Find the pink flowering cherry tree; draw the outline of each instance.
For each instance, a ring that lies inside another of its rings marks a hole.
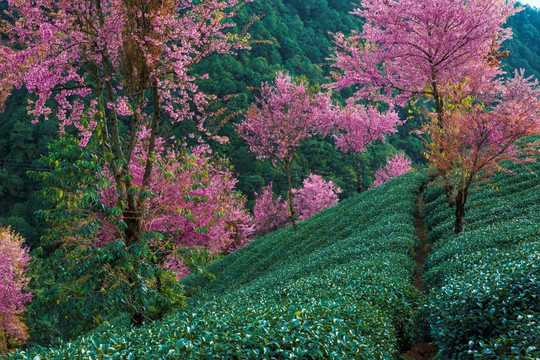
[[[157,141],[165,116],[174,124],[188,118],[193,119],[202,134],[210,135],[205,128],[205,108],[212,97],[199,90],[196,82],[200,79],[191,72],[193,65],[212,54],[228,54],[249,46],[247,35],[237,35],[228,30],[235,25],[231,19],[241,2],[237,0],[215,0],[195,1],[173,0],[137,0],[129,1],[113,0],[87,1],[65,0],[8,0],[10,6],[0,27],[2,39],[0,46],[0,100],[5,99],[11,88],[24,86],[34,96],[30,99],[28,108],[34,122],[49,119],[53,114],[58,120],[61,133],[77,133],[81,147],[88,147],[114,180],[115,203],[113,209],[107,209],[106,216],[115,215],[115,238],[120,250],[125,251],[132,264],[120,267],[119,272],[126,271],[126,290],[133,301],[130,310],[132,323],[139,325],[143,322],[148,297],[142,295],[149,284],[136,280],[143,278],[141,272],[131,265],[152,263],[133,258],[147,255],[139,246],[148,246],[146,229],[148,197],[154,196],[150,188],[156,171]],[[138,136],[143,128],[148,130],[149,136],[143,147],[138,147]],[[137,151],[145,161],[138,167],[131,162]],[[134,183],[135,176],[140,176],[140,183]],[[146,271],[144,275],[153,276],[151,271]]]
[[[350,37],[339,32],[335,37],[336,51],[331,58],[337,70],[334,74],[334,88],[355,87],[357,99],[367,98],[402,105],[412,98],[434,99],[435,110],[440,118],[443,111],[445,95],[450,88],[471,78],[482,79],[488,82],[501,71],[497,62],[508,53],[500,51],[501,43],[511,36],[511,30],[503,27],[508,17],[519,11],[513,0],[362,0],[359,8],[351,12],[365,19],[362,31],[352,31]],[[468,91],[480,92],[484,82],[478,80],[474,86],[479,87]],[[473,86],[469,81],[467,87]]]
[[[491,102],[482,102],[468,96],[462,97],[458,90],[454,99],[458,99],[452,110],[444,113],[444,123],[447,130],[443,131],[437,119],[424,126],[424,132],[430,134],[424,139],[428,148],[427,155],[431,167],[437,169],[440,174],[445,174],[442,180],[444,184],[448,184],[453,190],[452,195],[455,200],[455,223],[454,230],[457,234],[463,231],[463,220],[465,216],[465,206],[472,183],[483,181],[488,181],[496,172],[504,170],[502,161],[511,161],[523,164],[536,161],[540,153],[538,142],[520,146],[515,142],[526,137],[540,134],[540,88],[537,80],[524,76],[523,72],[516,71],[513,77],[502,84],[494,84]]]
[[[299,214],[299,219],[303,220],[312,216],[318,212],[327,208],[333,206],[339,202],[338,194],[341,193],[341,189],[338,187],[331,181],[326,182],[320,175],[310,174],[303,182],[303,187],[300,189],[293,189],[294,199],[294,205]]]
[[[24,247],[22,238],[8,228],[0,228],[0,356],[7,348],[8,343],[16,343],[25,342],[28,336],[25,324],[22,321],[22,316],[25,310],[25,304],[31,301],[32,296],[26,289],[29,279],[26,273],[28,264],[30,260],[28,253],[28,249]]]
[[[332,74],[335,82],[329,87],[339,89],[353,86],[356,99],[369,99],[403,106],[410,100],[412,105],[419,100],[434,101],[421,112],[435,112],[439,126],[445,129],[444,118],[445,107],[453,102],[450,98],[455,87],[461,87],[464,92],[475,96],[488,92],[494,79],[503,73],[499,65],[501,59],[508,55],[508,51],[501,51],[502,42],[511,37],[511,29],[503,27],[508,17],[521,10],[513,0],[363,0],[360,7],[352,12],[366,20],[361,31],[352,31],[349,37],[339,32],[335,37],[336,50],[331,57],[336,71]],[[450,194],[452,189],[446,187],[449,204],[453,204]]]
[[[290,220],[296,232],[296,214],[293,203],[291,171],[295,153],[302,140],[312,136],[325,117],[332,117],[333,108],[330,94],[310,92],[305,81],[294,82],[290,76],[282,72],[278,72],[273,84],[267,83],[262,84],[260,94],[255,103],[248,110],[244,121],[236,128],[248,145],[250,152],[254,153],[261,157],[270,159],[273,165],[283,170],[287,180],[288,189],[287,198],[289,206]]]
[[[288,203],[281,200],[281,196],[274,197],[272,189],[272,181],[268,185],[263,188],[261,194],[255,193],[255,204],[253,209],[254,217],[254,221],[256,229],[256,235],[259,236],[265,235],[273,231],[283,227],[289,223],[288,208]]]
[[[358,104],[350,99],[345,107],[338,110],[336,115],[332,117],[326,118],[321,127],[321,131],[327,134],[331,133],[336,140],[336,147],[345,153],[350,152],[354,154],[356,176],[357,180],[357,191],[359,194],[362,190],[362,174],[360,170],[360,161],[359,154],[365,151],[367,146],[377,140],[385,141],[385,135],[397,132],[396,127],[403,124],[405,122],[400,120],[397,113],[392,108],[385,112],[381,112],[377,107]]]
[[[372,187],[376,187],[381,185],[387,182],[391,179],[397,177],[406,173],[412,170],[411,164],[411,160],[403,153],[398,153],[391,157],[388,157],[385,165],[377,170],[375,174],[375,179]]]

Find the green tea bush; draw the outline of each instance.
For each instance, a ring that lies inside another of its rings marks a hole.
[[[469,265],[468,269],[455,272],[453,276],[449,276],[442,287],[438,288],[431,293],[429,306],[432,332],[432,336],[444,345],[441,349],[440,356],[445,359],[456,358],[527,358],[534,359],[540,357],[540,295],[540,242],[519,245],[512,251],[493,250],[489,255],[478,252],[465,257],[462,261]]]
[[[412,257],[418,242],[414,229],[415,204],[421,185],[428,180],[424,173],[416,172],[395,179],[384,185],[344,201],[299,223],[297,233],[288,228],[279,230],[258,239],[206,268],[214,277],[203,274],[193,274],[182,280],[189,298],[187,308],[170,314],[163,320],[138,328],[105,328],[55,348],[36,348],[10,355],[17,359],[102,359],[387,359],[397,359],[402,349],[409,347],[416,337],[415,322],[422,294],[410,283],[416,267]]]
[[[453,209],[448,209],[443,190],[431,189],[425,193],[426,209],[426,223],[429,228],[429,238],[435,242],[433,248],[434,252],[426,261],[424,279],[431,289],[426,301],[432,340],[439,349],[438,357],[444,359],[540,359],[540,180],[537,175],[526,171],[515,164],[508,164],[510,169],[518,174],[513,175],[501,173],[493,179],[491,184],[480,185],[470,196],[466,210],[464,233],[457,235],[453,233]],[[536,174],[540,171],[540,166],[534,163],[533,168]]]

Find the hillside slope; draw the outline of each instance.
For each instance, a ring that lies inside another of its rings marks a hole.
[[[297,234],[288,228],[266,235],[207,268],[216,277],[211,279],[205,275],[191,275],[183,281],[189,297],[188,305],[158,322],[139,328],[126,328],[105,326],[70,343],[51,349],[36,348],[9,355],[14,359],[128,359],[251,359],[290,358],[395,359],[416,340],[422,320],[422,304],[426,305],[431,339],[443,359],[502,358],[539,359],[540,309],[540,164],[532,164],[532,173],[515,164],[506,164],[514,174],[501,172],[490,184],[481,184],[472,194],[467,206],[465,233],[457,235],[452,232],[453,214],[446,204],[444,190],[431,186],[424,192],[426,220],[434,250],[425,264],[424,280],[431,290],[425,298],[411,283],[415,270],[413,255],[418,243],[414,226],[415,202],[423,185],[428,181],[425,171],[407,174],[379,187],[347,200],[300,223]]]
[[[430,229],[430,237],[434,242],[433,253],[427,262],[425,278],[432,290],[426,300],[429,305],[429,320],[432,338],[439,349],[439,355],[444,359],[540,359],[540,258],[540,164],[531,164],[534,174],[517,164],[507,164],[507,168],[515,174],[502,172],[492,180],[491,184],[480,185],[471,195],[466,207],[465,232],[459,235],[453,233],[453,215],[446,205],[444,193],[439,189],[433,188],[426,191],[426,221]]]
[[[409,346],[415,339],[414,321],[420,300],[420,292],[410,283],[416,266],[412,258],[418,240],[415,235],[414,216],[419,190],[427,178],[421,171],[400,177],[387,184],[354,197],[299,223],[299,231],[295,234],[289,227],[257,240],[209,267],[216,279],[210,280],[202,275],[187,277],[184,282],[191,296],[187,309],[181,310],[163,320],[141,328],[108,328],[55,349],[33,349],[27,353],[12,354],[12,358],[32,358],[39,354],[42,359],[71,359],[106,358],[114,359],[213,358],[228,359],[299,358],[310,359],[323,358],[389,359],[398,357],[401,350]]]

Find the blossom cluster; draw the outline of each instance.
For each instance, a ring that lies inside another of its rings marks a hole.
[[[25,341],[27,337],[26,325],[22,322],[22,316],[25,310],[25,304],[31,300],[32,296],[26,289],[29,279],[26,273],[28,264],[30,260],[28,253],[28,248],[24,247],[24,240],[17,234],[8,228],[0,228],[0,334],[6,334],[8,339],[12,339],[20,341]],[[4,337],[0,336],[0,343]]]
[[[391,179],[404,174],[412,170],[411,165],[411,161],[403,152],[387,158],[387,161],[385,165],[376,171],[375,175],[375,179],[372,187],[376,187],[381,185],[387,182]]]
[[[338,195],[342,190],[331,181],[325,181],[321,175],[310,174],[307,178],[303,180],[303,187],[299,189],[293,189],[293,203],[300,220],[308,218],[320,211],[339,203]],[[254,207],[254,221],[257,235],[261,236],[285,226],[289,225],[289,218],[288,205],[286,201],[282,201],[280,196],[275,198],[272,189],[272,182],[262,189],[261,195],[255,193],[256,199]]]

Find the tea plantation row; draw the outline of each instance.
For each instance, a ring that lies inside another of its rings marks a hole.
[[[477,191],[471,193],[466,209],[465,232],[457,237],[453,232],[453,214],[446,204],[445,197],[439,188],[428,188],[425,193],[426,207],[426,222],[430,229],[430,237],[434,242],[434,253],[427,259],[424,279],[431,288],[431,293],[427,297],[431,335],[439,349],[439,356],[443,359],[540,359],[540,177],[540,165],[533,165],[534,175],[515,163],[507,166],[519,175],[501,173],[494,178],[491,184],[481,185]]]
[[[101,359],[291,359],[397,359],[402,348],[408,347],[415,337],[414,321],[420,300],[420,292],[410,284],[415,266],[412,256],[417,243],[414,228],[415,203],[420,187],[428,178],[421,173],[413,173],[396,179],[385,185],[347,200],[300,223],[296,234],[289,228],[275,232],[254,242],[207,268],[216,277],[212,280],[203,275],[192,275],[183,281],[189,298],[187,307],[158,322],[139,328],[109,328],[53,349],[33,349],[10,356],[17,359]]]

